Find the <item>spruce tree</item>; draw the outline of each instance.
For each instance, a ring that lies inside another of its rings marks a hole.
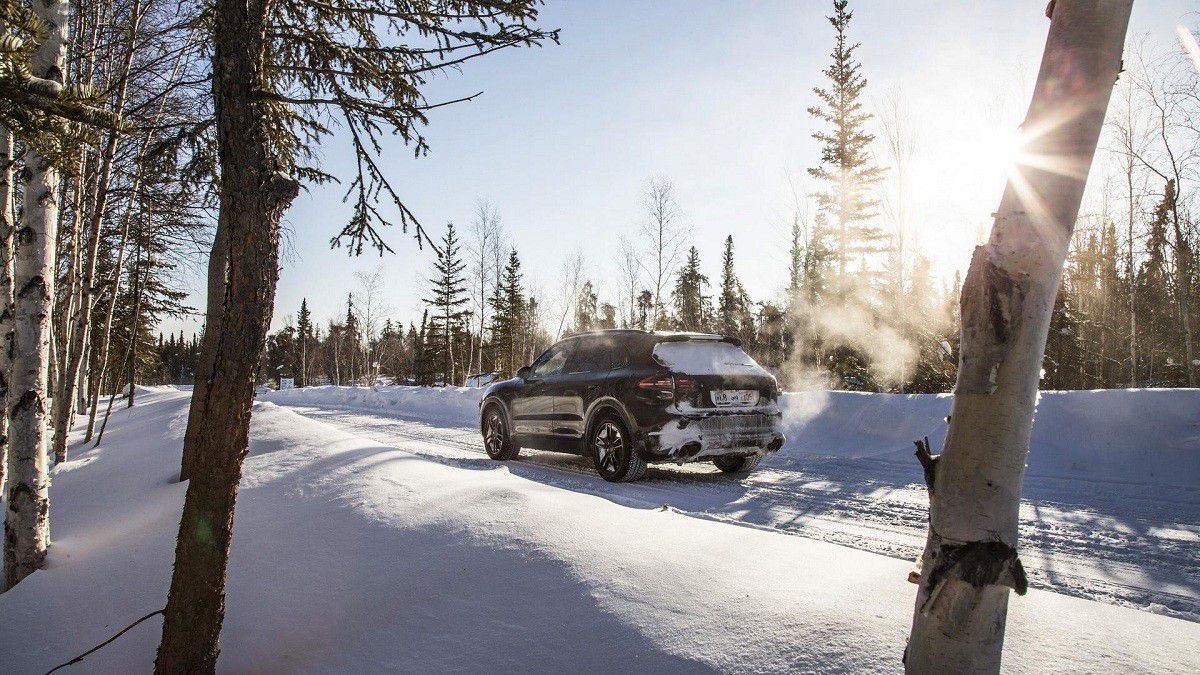
[[[1176,338],[1179,324],[1172,309],[1176,291],[1169,268],[1170,243],[1168,231],[1175,188],[1173,181],[1167,181],[1163,197],[1152,212],[1145,242],[1145,255],[1138,270],[1136,281],[1137,305],[1140,309],[1138,324],[1138,340],[1143,354],[1141,379],[1150,386],[1168,386],[1182,381],[1177,370],[1178,359],[1171,355],[1182,341]]]
[[[704,331],[708,324],[708,309],[704,292],[709,283],[708,278],[700,272],[700,263],[698,251],[694,245],[689,250],[686,260],[678,273],[674,290],[672,294],[676,313],[675,322],[678,329],[686,331]]]
[[[831,53],[832,63],[823,72],[830,82],[828,88],[817,87],[813,90],[823,104],[807,109],[810,114],[828,125],[827,130],[814,133],[813,137],[821,143],[821,164],[808,170],[809,174],[824,183],[827,188],[816,195],[820,208],[834,221],[833,246],[839,281],[844,282],[850,256],[856,254],[863,256],[881,251],[886,236],[879,227],[868,224],[878,202],[872,197],[874,185],[881,179],[882,170],[871,163],[869,148],[875,137],[864,129],[872,116],[862,111],[861,97],[867,82],[861,73],[861,64],[853,57],[860,44],[848,42],[847,29],[854,13],[847,10],[847,0],[833,0],[834,15],[828,18],[835,30],[835,46]]]
[[[750,336],[746,334],[748,324],[751,329],[753,325],[749,310],[749,297],[737,277],[734,268],[732,235],[726,238],[724,253],[721,282],[721,292],[718,304],[717,328],[720,333],[729,337],[739,337],[745,342]]]
[[[593,330],[598,322],[598,298],[591,280],[587,280],[581,287],[576,303],[575,333],[580,333]]]
[[[308,354],[313,329],[310,312],[307,307],[306,298],[302,298],[302,302],[297,317],[297,334],[298,362],[299,366],[297,386],[301,387],[308,386]]]
[[[440,366],[443,385],[455,384],[457,372],[454,355],[455,337],[461,329],[461,325],[466,316],[468,299],[466,291],[465,263],[460,254],[460,245],[453,224],[449,223],[436,253],[434,265],[435,277],[429,280],[432,285],[431,296],[423,301],[433,309],[433,315],[430,319],[427,335],[432,338],[427,357]]]
[[[509,259],[494,290],[492,300],[492,321],[491,330],[496,370],[503,374],[510,374],[516,370],[518,362],[522,360],[520,345],[525,329],[527,307],[523,293],[521,265],[517,252],[513,248],[510,252]]]
[[[643,290],[637,295],[636,312],[636,323],[635,327],[642,330],[649,330],[654,310],[653,292],[647,290]]]

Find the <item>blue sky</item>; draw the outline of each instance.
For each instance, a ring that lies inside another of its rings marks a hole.
[[[564,256],[580,248],[603,301],[617,300],[617,236],[635,236],[641,221],[640,194],[650,176],[671,179],[709,277],[717,279],[723,238],[734,235],[738,274],[756,300],[774,297],[786,282],[786,238],[796,195],[813,189],[805,170],[816,162],[815,124],[808,112],[832,43],[828,1],[717,2],[709,0],[550,2],[542,9],[543,25],[561,28],[562,45],[493,54],[430,84],[431,101],[484,91],[476,101],[435,110],[426,131],[432,152],[419,160],[399,142],[387,147],[383,164],[405,201],[436,237],[449,221],[466,231],[477,197],[491,201],[523,261],[533,292],[553,304]],[[971,247],[985,231],[1004,184],[1001,139],[1020,122],[1047,30],[1043,0],[950,2],[852,0],[852,37],[859,41],[869,107],[887,92],[898,92],[919,124],[921,140],[914,170],[913,207],[920,246],[943,276],[967,264]],[[419,319],[432,257],[397,229],[386,233],[395,254],[351,256],[328,245],[349,215],[337,185],[302,193],[285,218],[289,243],[280,276],[273,331],[306,299],[319,324],[343,313],[357,271],[382,270],[389,315],[405,323]],[[1175,24],[1196,25],[1195,4],[1182,0],[1138,0],[1130,35],[1169,45]],[[350,175],[348,145],[336,134],[323,147],[324,167],[340,177]],[[195,289],[191,305],[203,308],[202,285],[197,277],[185,281]],[[192,331],[200,323],[171,321],[163,329]]]

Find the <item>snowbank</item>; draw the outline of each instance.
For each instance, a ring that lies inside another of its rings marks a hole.
[[[1192,487],[1200,484],[1200,389],[1162,389],[1055,392],[1041,393],[1031,444],[1027,473],[1038,476]],[[769,457],[765,466],[794,466],[812,455],[870,459],[914,464],[912,441],[929,435],[936,452],[941,446],[952,399],[950,395],[897,395],[848,392],[813,391],[785,393],[781,399],[788,442],[781,451]],[[474,427],[478,419],[478,404],[483,389],[393,386],[380,388],[320,387],[271,392],[263,398],[290,405],[337,406],[386,411],[453,426]]]
[[[328,385],[267,392],[259,397],[265,400],[291,405],[328,407],[333,406],[394,412],[428,421],[457,426],[477,426],[479,417],[479,403],[483,394],[484,388],[450,387],[417,387],[400,385],[373,387],[349,387]]]
[[[1193,487],[1200,483],[1200,389],[1153,389],[1141,390],[1051,391],[1040,395],[1030,446],[1027,473],[1038,476]],[[944,439],[952,395],[895,395],[846,392],[803,392],[784,395],[786,431],[789,441],[780,459],[786,463],[788,455],[830,455],[912,463],[913,440],[929,435],[936,453]]]
[[[227,609],[219,668],[225,672],[319,672],[768,671],[872,672],[898,671],[914,597],[906,562],[811,540],[699,519],[633,500],[625,504],[532,480],[484,458],[443,465],[353,436],[268,402],[255,407],[230,564]],[[188,401],[186,392],[148,393],[134,409],[115,412],[103,447],[82,452],[54,470],[51,564],[0,598],[0,657],[6,673],[39,673],[83,651],[164,602],[184,485],[169,480],[177,470]],[[1200,624],[1034,590],[1011,604],[1004,665],[1009,672],[1100,671],[1196,672],[1200,667]],[[147,672],[162,628],[155,617],[77,666],[74,672]]]

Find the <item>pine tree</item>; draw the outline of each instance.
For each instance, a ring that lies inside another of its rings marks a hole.
[[[225,577],[239,479],[246,452],[255,367],[259,363],[274,303],[281,220],[303,181],[325,182],[333,178],[312,161],[321,138],[332,132],[334,118],[354,148],[356,176],[348,182],[353,214],[337,240],[360,252],[366,241],[383,251],[387,247],[376,229],[387,221],[379,201],[390,203],[402,228],[412,225],[419,241],[429,240],[380,168],[381,136],[391,132],[422,155],[428,147],[421,130],[431,106],[424,90],[426,79],[498,50],[557,41],[557,32],[536,29],[537,1],[516,0],[499,5],[474,1],[396,6],[386,3],[334,3],[305,0],[283,3],[219,0],[205,5],[201,33],[212,56],[211,82],[216,120],[205,120],[215,136],[220,175],[217,187],[218,215],[209,267],[205,340],[183,448],[181,478],[188,480],[155,673],[215,671],[224,606]]]
[[[508,261],[494,290],[492,300],[491,333],[496,371],[503,374],[512,374],[523,359],[521,344],[526,331],[527,305],[523,294],[521,264],[516,249],[511,249]]]
[[[642,330],[648,330],[651,326],[652,317],[654,312],[654,297],[652,292],[648,290],[643,290],[637,295],[636,318],[636,327]]]
[[[467,313],[466,305],[469,299],[466,293],[465,263],[460,254],[460,245],[452,223],[447,225],[447,230],[436,253],[434,266],[435,276],[429,280],[432,285],[431,296],[423,301],[435,311],[430,319],[427,335],[433,338],[427,357],[440,365],[443,384],[454,385],[456,380],[455,338]]]
[[[414,355],[414,376],[418,385],[425,386],[432,384],[432,368],[428,356],[429,328],[429,312],[427,308],[423,312],[419,331],[416,335]]]
[[[689,250],[686,260],[679,270],[672,295],[675,308],[675,323],[678,330],[691,331],[704,331],[708,325],[708,310],[704,290],[709,284],[708,278],[700,272],[700,263],[698,251],[694,245]]]
[[[1144,363],[1144,374],[1139,379],[1152,386],[1167,386],[1182,381],[1176,367],[1178,360],[1171,356],[1182,341],[1175,339],[1179,329],[1172,310],[1175,292],[1174,276],[1169,269],[1169,255],[1170,245],[1168,232],[1174,195],[1174,182],[1169,180],[1165,185],[1164,194],[1152,213],[1145,242],[1145,255],[1138,270],[1136,281],[1137,306],[1141,309],[1138,324],[1141,359]]]
[[[880,251],[885,238],[881,228],[866,224],[878,202],[871,197],[874,186],[880,179],[882,170],[872,164],[869,149],[875,137],[864,130],[872,115],[862,112],[861,96],[867,83],[861,72],[861,64],[853,57],[860,44],[848,42],[847,29],[854,13],[847,11],[847,0],[833,0],[834,16],[828,17],[835,30],[835,46],[831,54],[832,64],[823,72],[830,81],[829,89],[818,87],[813,90],[823,104],[808,108],[809,113],[829,126],[828,130],[814,133],[813,137],[821,143],[821,165],[808,169],[810,175],[826,184],[826,190],[816,195],[821,209],[831,217],[836,225],[834,253],[839,281],[844,283],[850,256],[856,254],[863,256]]]
[[[724,253],[721,282],[721,291],[718,303],[717,318],[717,329],[722,335],[741,338],[744,342],[748,342],[747,328],[753,328],[749,310],[750,301],[748,296],[737,277],[734,268],[732,235],[726,238]]]
[[[587,280],[581,287],[576,303],[575,332],[580,333],[593,330],[598,322],[598,298],[591,280]]]
[[[302,302],[297,317],[297,341],[299,369],[297,386],[304,387],[309,385],[308,369],[309,367],[308,358],[313,329],[310,312],[307,306],[306,298],[302,298]]]

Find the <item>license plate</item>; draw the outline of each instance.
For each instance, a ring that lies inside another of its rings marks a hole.
[[[745,407],[757,405],[759,398],[759,392],[756,390],[713,390],[711,396],[714,404],[718,407]]]

